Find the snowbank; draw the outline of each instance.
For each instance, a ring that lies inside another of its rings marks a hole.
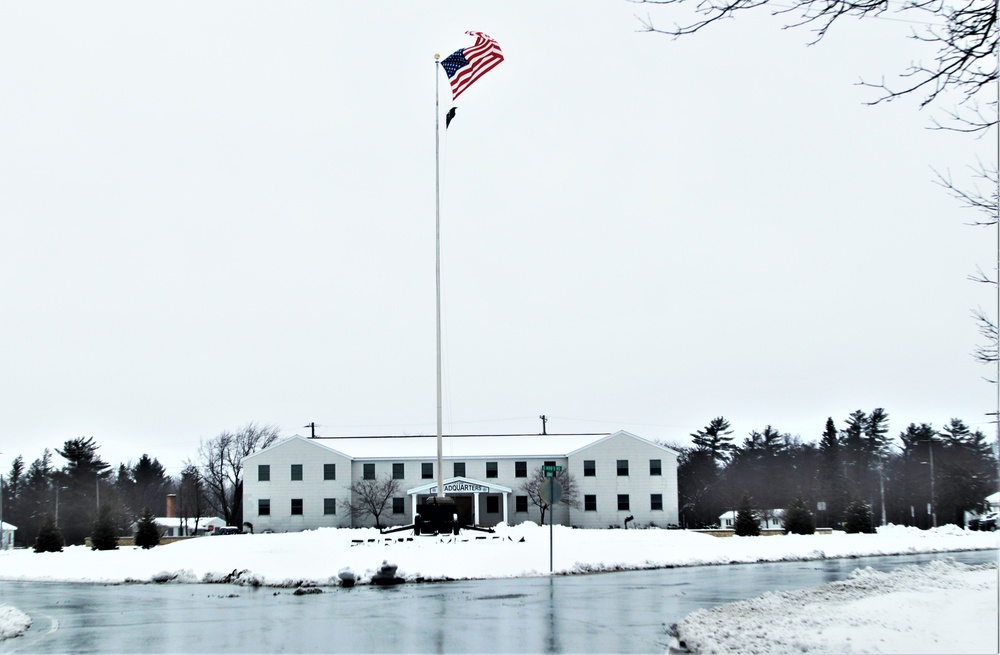
[[[297,533],[201,537],[144,550],[128,546],[115,551],[94,551],[78,545],[57,553],[35,553],[30,550],[0,551],[0,579],[112,583],[161,581],[190,582],[228,582],[274,586],[337,585],[337,573],[346,567],[356,572],[358,584],[367,584],[385,558],[398,566],[397,575],[409,581],[524,577],[549,575],[549,528],[527,523],[498,527],[496,534],[464,533],[459,537],[406,537],[407,532],[383,536],[377,530],[327,528]],[[555,525],[553,545],[553,573],[564,574],[684,566],[799,560],[992,549],[1000,545],[998,533],[970,532],[960,529],[942,529],[935,532],[895,527],[883,528],[876,534],[789,535],[762,537],[718,537],[681,530],[578,530]]]
[[[0,580],[32,580],[106,583],[147,582],[208,582],[295,587],[339,584],[338,572],[349,570],[356,574],[357,584],[368,584],[385,559],[398,566],[397,575],[409,581],[549,576],[550,528],[526,523],[513,526],[499,525],[496,534],[467,533],[457,537],[407,537],[405,533],[382,536],[377,530],[327,528],[297,533],[201,537],[145,550],[127,546],[115,551],[93,551],[84,547],[70,547],[59,553],[35,553],[30,550],[0,551]],[[766,653],[785,651],[902,652],[958,652],[965,647],[978,648],[981,639],[992,644],[985,652],[996,652],[997,571],[937,564],[896,574],[861,571],[847,581],[800,592],[767,595],[762,598],[691,615],[679,625],[680,638],[703,651]],[[997,549],[1000,543],[999,533],[970,532],[951,526],[932,531],[890,526],[872,534],[792,535],[761,537],[719,537],[679,530],[577,530],[556,526],[553,533],[554,574],[566,574],[651,568]],[[14,608],[0,607],[0,637],[24,633],[31,620]],[[916,628],[917,638],[905,632]]]
[[[998,577],[996,565],[970,566],[948,561],[936,561],[924,566],[908,566],[886,574],[869,568],[855,570],[847,580],[800,591],[768,593],[756,598],[692,613],[676,626],[678,645],[699,653],[954,653],[996,653],[998,645]]]
[[[25,632],[30,626],[32,621],[28,615],[11,606],[5,605],[0,605],[0,640],[6,639],[19,636]]]

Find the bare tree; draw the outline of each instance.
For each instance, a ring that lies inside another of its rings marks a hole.
[[[374,516],[376,529],[382,527],[380,518],[390,500],[399,494],[400,482],[388,475],[380,479],[361,479],[353,483],[350,488],[352,498],[345,504],[352,519],[360,519],[369,516]]]
[[[537,468],[532,473],[521,485],[520,489],[526,494],[532,504],[539,508],[541,525],[545,523],[545,515],[550,506],[542,497],[542,490],[546,482],[547,478],[541,468]],[[555,477],[562,487],[562,496],[558,503],[575,508],[580,508],[579,489],[575,478],[567,469],[557,473]]]
[[[271,445],[279,438],[280,430],[275,426],[249,423],[235,432],[224,431],[208,441],[203,441],[199,448],[199,459],[203,475],[202,480],[210,502],[223,516],[227,525],[243,525],[242,510],[243,460],[248,456]]]
[[[193,532],[197,533],[200,521],[206,508],[206,500],[199,468],[189,461],[185,461],[177,487],[178,491],[177,506],[179,518],[187,532],[188,519],[193,518],[194,523]]]
[[[934,45],[938,49],[932,64],[914,63],[899,74],[900,82],[894,87],[882,82],[862,84],[879,90],[881,94],[871,105],[911,94],[923,94],[922,107],[931,104],[945,91],[956,90],[961,97],[960,104],[967,105],[978,117],[965,120],[966,128],[980,125],[974,131],[984,131],[996,123],[996,99],[988,100],[989,109],[983,113],[975,102],[980,90],[995,88],[998,73],[996,52],[998,41],[996,2],[992,0],[960,0],[954,3],[943,0],[905,0],[892,4],[887,0],[792,0],[786,3],[775,0],[632,0],[640,4],[661,5],[682,5],[693,8],[694,16],[669,28],[657,27],[651,17],[639,18],[644,30],[678,37],[691,34],[742,11],[770,5],[773,14],[790,16],[788,27],[811,26],[815,35],[812,44],[820,41],[836,21],[841,18],[882,17],[891,10],[894,17],[910,20],[921,28],[911,31],[911,39]]]

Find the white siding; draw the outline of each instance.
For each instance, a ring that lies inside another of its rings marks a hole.
[[[579,484],[581,507],[571,511],[570,524],[576,527],[597,528],[622,527],[627,516],[633,516],[634,520],[628,527],[650,526],[665,527],[678,524],[679,518],[676,478],[677,454],[670,450],[628,434],[620,432],[568,456],[570,469]],[[596,511],[585,511],[584,502],[587,495],[596,495]],[[650,476],[650,460],[661,460],[661,476]],[[651,510],[651,494],[661,494],[663,510]],[[595,461],[595,476],[584,476],[584,463],[587,459]],[[617,470],[617,460],[628,460],[628,476],[619,476]],[[627,511],[618,509],[618,495],[629,495],[629,507]]]
[[[350,527],[350,518],[344,505],[350,497],[351,475],[351,461],[329,449],[301,437],[293,437],[244,460],[244,520],[252,523],[257,534],[266,528],[279,532],[297,531],[319,527]],[[336,515],[324,515],[324,498],[336,498]],[[324,480],[324,464],[336,464],[336,480]],[[270,481],[258,480],[258,468],[261,464],[270,466]],[[302,465],[302,481],[291,481],[291,468],[293,464]],[[258,509],[260,499],[270,500],[270,515],[259,515]],[[291,515],[292,499],[301,499],[303,514]]]
[[[468,456],[445,455],[443,479],[455,477],[454,463],[465,463],[465,478],[512,489],[504,516],[503,494],[479,494],[479,523],[490,527],[504,520],[511,525],[527,521],[539,522],[539,509],[528,501],[528,512],[516,512],[516,497],[525,495],[520,486],[546,462],[552,462],[572,473],[578,483],[580,508],[558,504],[553,512],[554,523],[593,528],[620,527],[626,516],[635,516],[631,527],[654,525],[664,527],[678,523],[675,452],[624,432],[563,440],[566,445],[591,444],[564,455],[528,456],[511,455],[509,450],[499,456],[482,456],[482,443],[477,441]],[[430,479],[422,476],[422,464],[437,465],[433,451],[426,457],[392,457],[380,452],[376,458],[350,457],[334,449],[343,442],[293,436],[245,459],[244,490],[244,519],[253,523],[256,533],[267,528],[280,532],[326,527],[373,526],[373,517],[352,522],[346,508],[352,481],[362,479],[366,463],[373,466],[376,479],[393,476],[393,464],[402,464],[404,471],[396,497],[403,498],[404,513],[394,514],[391,499],[381,517],[382,526],[406,525],[413,521],[411,496],[406,492],[437,481],[436,469]],[[323,515],[323,498],[337,498],[336,516]],[[323,464],[336,464],[336,481],[323,481]],[[584,510],[584,495],[597,495],[597,512]],[[617,476],[616,460],[629,459],[629,476]],[[584,477],[583,460],[596,461],[596,477]],[[630,509],[622,512],[617,509],[618,494],[629,494]],[[650,501],[654,492],[662,495],[663,510],[651,510]],[[660,459],[662,475],[650,477],[650,459]],[[270,466],[270,481],[258,481],[258,465]],[[270,516],[258,515],[258,500],[270,500]],[[302,499],[303,515],[291,515],[291,499]],[[302,481],[291,481],[291,465],[302,464]],[[527,478],[516,478],[516,462],[526,462]],[[497,497],[498,513],[487,513],[489,495]],[[487,478],[487,462],[497,462],[497,478]],[[454,450],[464,442],[456,438]],[[547,437],[539,435],[537,441],[545,441]],[[359,450],[363,444],[353,444]],[[376,446],[385,447],[381,440]]]

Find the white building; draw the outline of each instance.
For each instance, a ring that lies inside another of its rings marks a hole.
[[[515,435],[452,435],[443,437],[444,494],[455,498],[461,523],[491,526],[503,522],[514,524],[529,520],[539,522],[539,509],[531,504],[521,485],[543,465],[561,466],[575,477],[579,493],[579,508],[555,505],[554,523],[589,528],[621,527],[627,517],[635,517],[629,527],[677,525],[678,521],[677,452],[624,431],[609,434]],[[383,526],[411,524],[420,499],[437,493],[436,437],[328,437],[306,438],[296,434],[244,459],[244,520],[253,522],[255,530],[296,531],[321,527],[359,527],[375,525],[372,517],[354,523],[343,505],[351,499],[351,487],[358,480],[391,478],[399,482],[399,493],[389,501],[380,519]]]
[[[766,530],[783,529],[783,521],[784,509],[771,509],[769,510],[754,510],[754,515],[757,519],[759,525],[762,530]],[[733,529],[738,511],[732,510],[724,513],[719,517],[719,524],[721,529]]]
[[[217,530],[226,526],[225,521],[218,517],[185,518],[169,517],[155,517],[154,521],[160,528],[163,537],[179,537],[212,535]]]
[[[14,545],[14,534],[18,527],[2,521],[2,539],[0,539],[0,549],[5,550],[13,549]]]

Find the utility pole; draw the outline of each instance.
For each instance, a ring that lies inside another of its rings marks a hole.
[[[931,487],[931,498],[932,520],[932,525],[935,529],[937,526],[934,479],[934,463],[933,456],[932,441],[929,441],[929,451],[930,473],[931,477],[930,481]]]
[[[307,427],[311,428],[311,438],[314,439],[316,438],[316,434],[315,430],[316,426],[315,422],[311,422],[311,423],[304,426],[302,427]]]
[[[542,435],[546,435],[547,434],[546,429],[547,417],[544,415],[540,415],[539,418],[541,419],[543,428]]]
[[[883,466],[883,461],[880,454],[878,469],[879,473],[880,491],[881,515],[881,526],[887,526],[885,503],[884,485]]]

